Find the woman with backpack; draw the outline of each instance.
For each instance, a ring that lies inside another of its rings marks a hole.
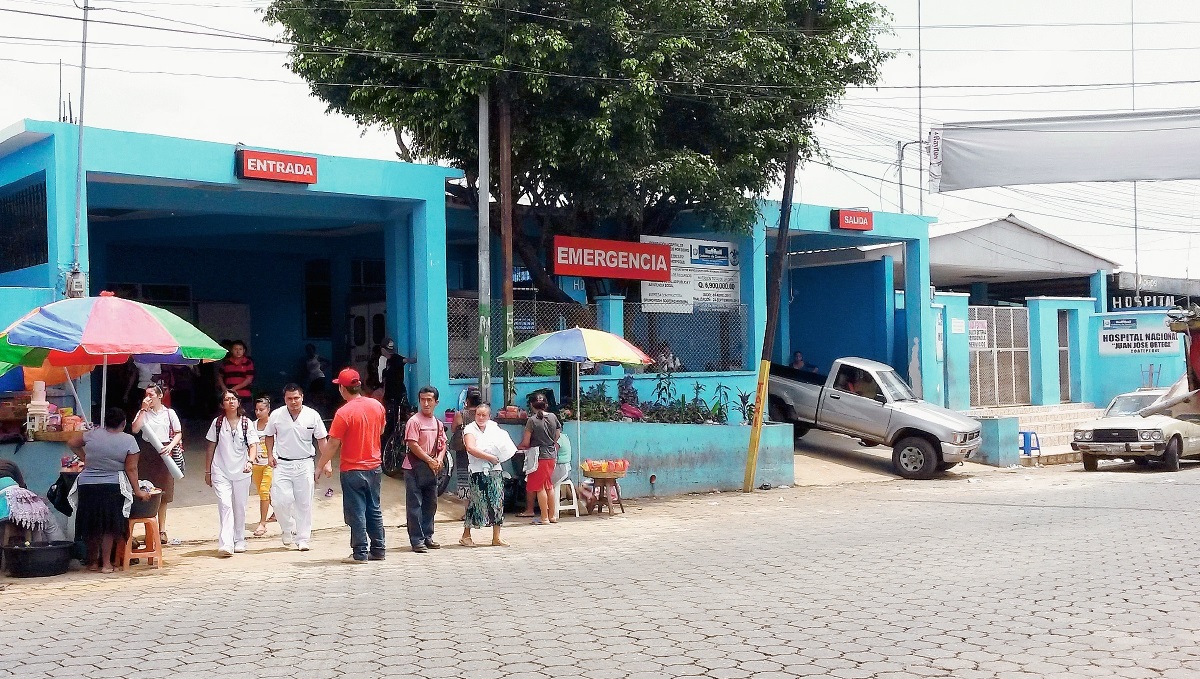
[[[246,509],[251,481],[253,455],[259,440],[258,430],[246,416],[237,391],[225,390],[221,396],[221,411],[211,424],[206,437],[208,442],[206,454],[205,481],[215,491],[219,513],[218,557],[224,558],[246,551],[245,531]]]

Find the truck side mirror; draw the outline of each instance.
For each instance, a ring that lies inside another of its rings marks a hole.
[[[882,394],[874,394],[873,400],[885,405],[889,402],[886,396]]]

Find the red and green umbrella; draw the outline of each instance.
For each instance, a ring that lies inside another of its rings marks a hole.
[[[222,359],[227,350],[190,324],[169,311],[146,304],[116,297],[110,292],[102,292],[98,297],[70,298],[42,306],[30,312],[0,333],[0,375],[18,366],[38,368],[47,366],[62,367],[120,364],[132,357],[135,362],[188,364]]]

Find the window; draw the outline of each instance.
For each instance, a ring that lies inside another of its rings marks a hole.
[[[332,335],[332,296],[330,259],[319,259],[306,261],[304,271],[305,293],[305,336],[310,339],[330,339]]]
[[[872,399],[880,393],[874,379],[865,371],[851,366],[843,365],[839,370],[834,386],[835,389],[852,394]]]
[[[0,273],[18,270],[49,263],[46,185],[43,178],[35,184],[0,196],[0,233],[3,237],[0,241]]]

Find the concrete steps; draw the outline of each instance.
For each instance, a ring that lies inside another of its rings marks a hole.
[[[971,409],[965,413],[971,417],[1017,417],[1019,422],[1019,431],[1032,431],[1037,433],[1042,455],[1035,454],[1031,463],[1044,465],[1077,462],[1079,458],[1069,450],[1074,431],[1079,425],[1099,419],[1103,411],[1090,403],[1068,403],[1048,406],[1013,406]]]

